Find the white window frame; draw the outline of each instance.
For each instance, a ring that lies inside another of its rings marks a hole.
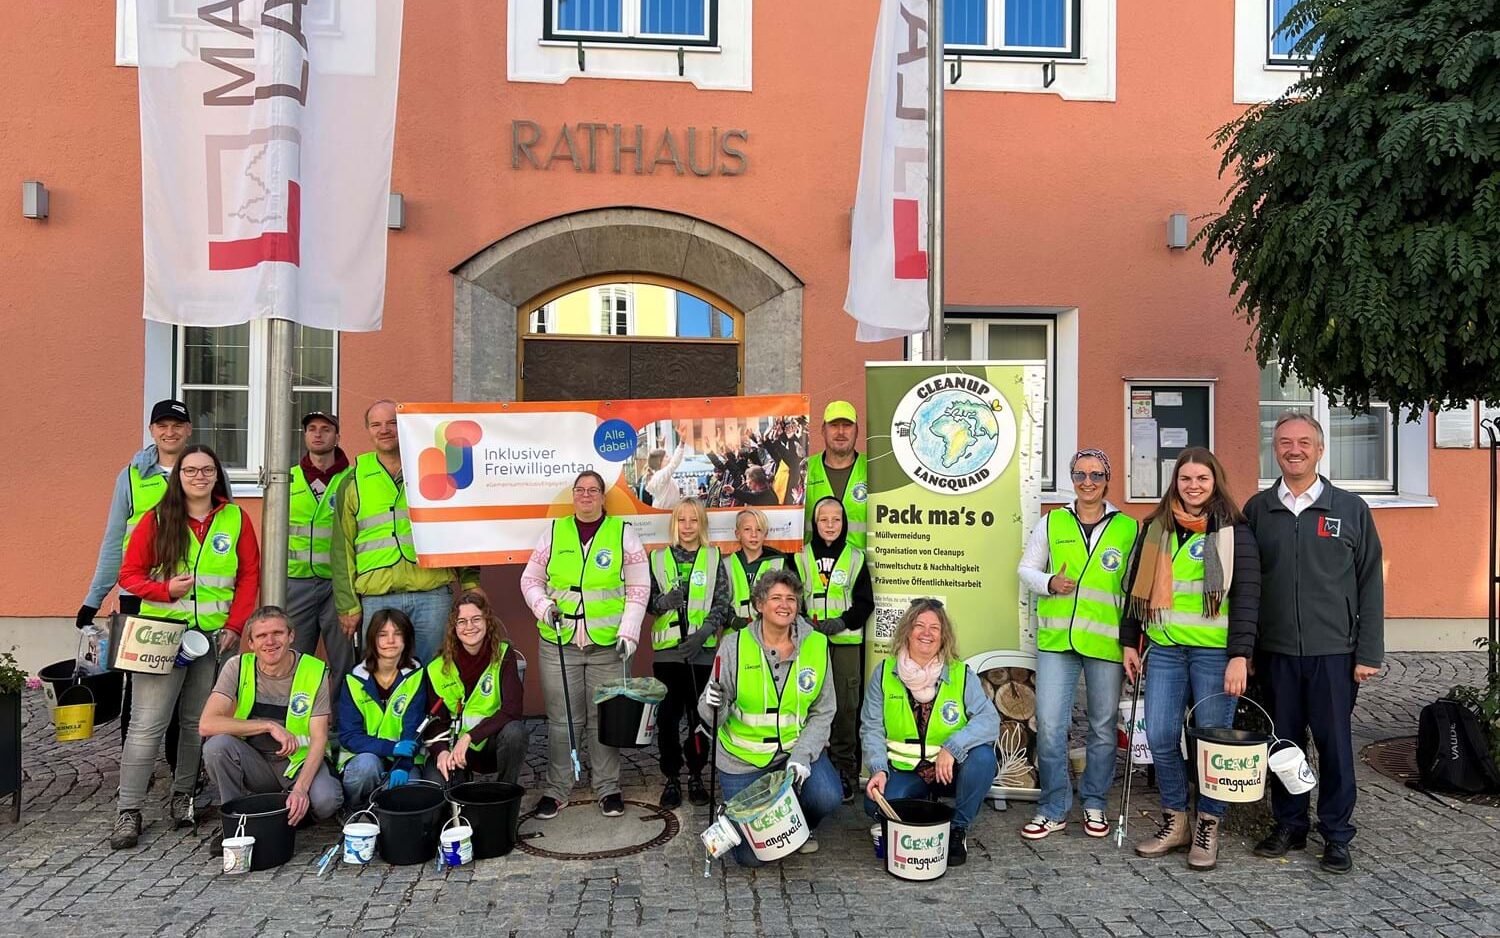
[[[1211,452],[1216,451],[1217,399],[1217,378],[1176,378],[1126,377],[1123,382],[1123,449],[1125,465],[1121,472],[1124,485],[1120,498],[1121,502],[1129,504],[1154,504],[1160,501],[1160,496],[1153,498],[1136,497],[1130,496],[1134,460],[1131,439],[1131,411],[1132,391],[1137,389],[1167,387],[1208,388],[1208,441],[1206,446]],[[1160,474],[1159,458],[1153,470]]]
[[[235,494],[259,494],[259,481],[265,462],[266,424],[266,393],[264,383],[269,353],[269,323],[265,320],[254,320],[250,323],[248,376],[249,385],[186,384],[184,378],[186,328],[169,327],[173,364],[173,378],[172,397],[179,399],[185,390],[223,390],[242,391],[248,393],[246,467],[226,467],[231,481],[236,484]],[[317,392],[330,394],[332,413],[337,414],[339,393],[340,335],[335,331],[332,352],[332,387],[294,384],[293,392]]]
[[[945,54],[951,55],[960,53],[984,55],[1017,56],[1026,58],[1071,60],[1082,58],[1081,22],[1083,17],[1083,0],[1064,0],[1066,45],[1059,47],[1033,46],[1009,46],[1004,43],[1004,30],[1006,6],[1010,0],[986,0],[986,41],[983,45],[944,43]]]
[[[634,302],[634,291],[628,283],[596,287],[599,335],[615,337],[632,337],[635,331]],[[624,331],[617,331],[618,317],[623,312],[625,318]],[[624,300],[624,310],[617,308],[616,300]]]
[[[1379,480],[1350,480],[1335,478],[1331,475],[1332,452],[1333,448],[1331,407],[1327,395],[1319,389],[1308,389],[1312,401],[1258,400],[1257,413],[1257,467],[1261,458],[1259,429],[1261,408],[1276,408],[1280,411],[1298,410],[1310,406],[1312,416],[1320,422],[1325,434],[1324,454],[1318,465],[1318,472],[1340,488],[1365,495],[1396,495],[1399,491],[1401,459],[1399,453],[1401,438],[1394,409],[1379,401],[1371,401],[1372,406],[1385,407],[1390,417],[1387,434],[1385,477]],[[1260,489],[1268,488],[1277,481],[1277,477],[1265,478],[1258,479]],[[1274,438],[1269,445],[1274,446]]]
[[[1277,55],[1274,50],[1275,40],[1275,34],[1280,23],[1275,20],[1274,4],[1277,0],[1265,0],[1267,25],[1266,36],[1265,64],[1270,67],[1291,67],[1301,70],[1305,69],[1308,63],[1312,61],[1313,56],[1303,55]]]
[[[529,333],[537,335],[548,335],[555,334],[557,330],[557,320],[555,304],[551,301],[531,312],[530,318]]]
[[[546,0],[550,26],[550,31],[544,33],[545,40],[566,41],[640,43],[692,44],[700,46],[716,44],[718,0],[699,0],[703,5],[705,33],[701,35],[644,32],[642,25],[642,0],[621,0],[621,30],[617,32],[566,30],[559,26],[561,0]]]
[[[1233,102],[1237,104],[1265,103],[1279,98],[1308,71],[1307,63],[1291,60],[1272,60],[1270,53],[1271,17],[1271,0],[1234,0]]]

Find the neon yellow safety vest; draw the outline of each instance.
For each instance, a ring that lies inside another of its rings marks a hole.
[[[312,712],[318,691],[326,673],[326,663],[310,654],[298,654],[284,721],[285,730],[298,739],[299,747],[291,756],[284,778],[293,778],[308,757]],[[250,718],[255,701],[256,683],[255,655],[251,653],[241,654],[235,718],[241,720]]]
[[[128,549],[130,537],[141,518],[161,501],[167,490],[168,474],[158,473],[143,477],[135,466],[131,464],[128,468],[130,511],[122,544],[124,549]]]
[[[857,452],[842,500],[845,509],[847,528],[847,542],[862,550],[866,547],[868,488],[868,464],[865,454]],[[820,453],[809,457],[805,480],[805,496],[806,512],[804,541],[810,541],[816,532],[814,520],[814,510],[818,501],[826,497],[837,497],[830,484],[824,464],[824,454]]]
[[[697,549],[689,576],[686,603],[689,632],[702,627],[711,608],[716,581],[720,567],[721,556],[718,548],[710,546]],[[662,650],[677,646],[683,639],[682,629],[678,627],[679,611],[674,609],[658,614],[653,625],[652,636],[653,649]],[[674,589],[679,583],[677,563],[669,548],[662,548],[650,552],[650,566],[658,584],[664,592]],[[703,647],[714,647],[717,643],[716,636],[709,636]]]
[[[737,641],[736,695],[719,730],[718,738],[725,751],[745,762],[760,768],[768,766],[778,753],[788,752],[797,740],[828,673],[828,641],[821,633],[811,632],[803,638],[790,672],[779,693],[776,689],[771,666],[750,628],[739,630]]]
[[[288,577],[296,579],[317,578],[327,580],[332,578],[331,561],[332,539],[335,522],[335,492],[346,476],[352,471],[352,466],[345,469],[330,479],[321,499],[311,490],[300,464],[290,470],[290,489],[288,553]]]
[[[416,564],[417,557],[413,541],[404,483],[398,484],[380,462],[375,452],[359,455],[352,470],[354,477],[351,483],[356,486],[358,498],[354,544],[357,575],[394,566],[402,560]]]
[[[915,770],[920,762],[935,756],[945,741],[968,723],[964,699],[967,671],[965,663],[960,660],[951,663],[933,701],[925,733],[920,732],[908,690],[896,672],[895,659],[888,659],[881,665],[887,759],[894,768],[909,771]]]
[[[430,685],[447,706],[449,712],[458,715],[458,732],[449,739],[450,746],[457,741],[458,736],[471,731],[484,719],[499,712],[502,703],[501,666],[510,646],[508,642],[501,642],[499,658],[488,665],[482,673],[473,691],[466,696],[462,679],[456,666],[450,664],[441,656],[433,660],[426,669]],[[470,745],[471,750],[478,751],[484,748],[487,741],[473,740]]]
[[[1219,648],[1227,647],[1228,630],[1227,601],[1221,608],[1218,617],[1205,617],[1203,606],[1204,578],[1204,551],[1213,547],[1204,534],[1193,533],[1174,553],[1172,564],[1173,588],[1173,602],[1163,621],[1148,623],[1147,634],[1156,644]]]
[[[553,520],[550,558],[548,564],[548,594],[557,604],[562,616],[561,638],[564,644],[573,641],[577,624],[582,623],[591,642],[601,646],[613,645],[617,639],[625,605],[623,562],[623,536],[625,524],[618,516],[605,516],[585,554],[574,518],[570,516]],[[544,641],[555,643],[559,636],[549,622],[537,621],[538,632]]]
[[[823,588],[816,558],[810,546],[805,546],[796,559],[798,575],[803,584],[803,602],[809,617],[819,620],[840,616],[848,610],[852,603],[854,585],[864,564],[864,552],[846,543],[830,573],[828,585]],[[829,639],[832,644],[861,644],[864,636],[864,623],[855,624],[846,622],[847,629]]]
[[[1128,560],[1137,536],[1138,523],[1129,516],[1115,511],[1100,522],[1104,526],[1091,549],[1076,515],[1066,508],[1055,509],[1046,515],[1051,574],[1060,572],[1064,565],[1077,586],[1073,594],[1045,595],[1038,600],[1038,650],[1056,652],[1073,651],[1086,657],[1110,661],[1121,661],[1123,656],[1119,640],[1119,627],[1125,603]]]
[[[350,699],[362,715],[366,735],[379,739],[395,742],[402,738],[403,721],[409,705],[419,692],[423,676],[422,668],[414,668],[399,677],[385,705],[368,693],[362,680],[352,672],[346,676],[346,686]],[[337,765],[340,771],[357,753],[345,750],[340,752]],[[414,757],[417,765],[426,761],[422,754]]]
[[[214,514],[204,542],[200,543],[190,529],[186,532],[188,544],[186,554],[171,575],[193,573],[195,577],[194,587],[181,598],[165,603],[142,601],[141,612],[145,615],[188,623],[189,627],[208,632],[217,631],[226,625],[234,595],[238,568],[237,544],[242,528],[242,513],[238,505],[224,503]]]
[[[753,584],[743,563],[736,552],[725,556],[724,568],[730,579],[733,605],[737,617],[752,621],[756,616],[752,601]],[[784,555],[764,557],[757,568],[756,577],[758,578],[768,572],[785,568],[786,559]]]

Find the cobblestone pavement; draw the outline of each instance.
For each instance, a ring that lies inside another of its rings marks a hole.
[[[707,879],[697,838],[703,809],[683,810],[683,832],[662,848],[621,859],[593,862],[543,859],[518,853],[443,874],[428,866],[337,869],[319,880],[313,863],[337,832],[332,824],[301,832],[295,859],[278,870],[232,878],[223,876],[207,846],[217,819],[193,832],[168,831],[155,809],[139,849],[115,853],[106,844],[117,782],[118,734],[112,725],[87,744],[56,745],[38,692],[27,695],[25,799],[21,825],[0,820],[0,936],[226,936],[323,934],[541,936],[873,936],[882,935],[1125,938],[1129,936],[1360,935],[1448,938],[1500,934],[1500,810],[1468,805],[1452,810],[1361,767],[1355,872],[1341,878],[1317,870],[1318,844],[1282,862],[1255,858],[1245,837],[1228,837],[1216,872],[1190,874],[1181,855],[1152,862],[1083,835],[1079,823],[1039,844],[1024,843],[1016,834],[1030,806],[1016,803],[1005,813],[984,809],[971,835],[971,862],[929,885],[900,882],[884,874],[871,855],[867,821],[852,808],[842,809],[817,832],[823,850],[754,872],[720,867]],[[1485,663],[1479,654],[1394,655],[1387,673],[1361,693],[1356,718],[1358,743],[1413,733],[1419,707],[1456,683],[1478,681]],[[653,802],[657,792],[650,754],[636,754],[626,763],[626,796]],[[1140,785],[1132,831],[1145,831],[1155,794]],[[544,738],[538,727],[523,785],[534,779]]]

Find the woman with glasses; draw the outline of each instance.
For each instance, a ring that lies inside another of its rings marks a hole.
[[[1116,753],[1115,721],[1123,680],[1120,626],[1126,603],[1126,581],[1139,524],[1105,499],[1112,474],[1108,457],[1099,449],[1083,449],[1071,457],[1070,474],[1076,497],[1073,504],[1050,511],[1032,532],[1018,568],[1023,585],[1038,597],[1036,700],[1038,767],[1041,792],[1035,816],[1020,830],[1023,838],[1037,841],[1065,828],[1074,801],[1068,762],[1068,734],[1080,672],[1085,680],[1088,730],[1086,762],[1079,784],[1085,834],[1103,839],[1110,830],[1106,815],[1107,796],[1114,777]]]
[[[258,600],[260,552],[250,520],[232,501],[228,481],[215,451],[203,444],[186,446],[168,479],[166,492],[155,508],[142,517],[132,535],[120,572],[120,588],[141,599],[141,615],[177,622],[207,634],[221,656],[239,647],[240,632]],[[200,716],[215,679],[217,655],[206,654],[165,674],[134,674],[133,711],[121,757],[118,817],[109,842],[113,850],[136,846],[143,825],[142,811],[157,755],[174,709],[182,726],[168,814],[176,828],[194,826],[194,795],[201,762]]]
[[[803,584],[790,570],[780,569],[764,573],[754,586],[752,601],[758,618],[721,644],[717,655],[718,681],[709,681],[698,703],[702,720],[718,724],[715,759],[726,802],[768,773],[790,770],[799,788],[798,798],[811,829],[838,808],[842,798],[840,781],[827,752],[836,703],[830,680],[829,640],[798,614]],[[743,866],[761,866],[747,842],[734,847],[734,858]],[[816,840],[809,838],[797,851],[810,854],[819,848]]]
[[[422,734],[428,741],[428,760],[422,774],[432,781],[450,781],[472,777],[472,773],[495,773],[498,781],[515,784],[526,755],[528,734],[523,719],[523,689],[517,653],[506,639],[505,628],[482,591],[470,590],[460,594],[450,614],[440,655],[425,667],[432,703],[433,720]]]
[[[886,800],[953,796],[955,809],[948,849],[949,866],[962,865],[967,859],[966,834],[997,773],[996,745],[1001,727],[999,714],[976,674],[959,658],[954,630],[941,600],[926,598],[914,600],[898,623],[892,641],[893,656],[880,664],[866,689],[861,716],[861,739],[864,759],[871,775],[866,787],[865,810],[873,819],[881,817],[872,797],[880,793]]]
[[[619,779],[619,750],[600,743],[593,699],[600,686],[626,670],[635,651],[650,592],[650,577],[646,551],[630,526],[605,511],[605,485],[601,474],[588,469],[576,477],[572,488],[573,514],[553,520],[543,533],[520,579],[523,596],[537,618],[541,680],[549,729],[547,767],[542,795],[533,814],[540,819],[554,818],[572,790],[575,781],[570,737],[588,751],[595,796],[605,817],[616,817],[625,813]]]

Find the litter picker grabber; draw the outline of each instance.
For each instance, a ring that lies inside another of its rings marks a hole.
[[[1134,772],[1134,737],[1140,693],[1145,677],[1146,660],[1149,656],[1149,645],[1140,658],[1140,668],[1135,680],[1133,688],[1129,724],[1126,729],[1126,770],[1119,818],[1117,819],[1116,838],[1117,849],[1123,846],[1129,809],[1129,803]]]

